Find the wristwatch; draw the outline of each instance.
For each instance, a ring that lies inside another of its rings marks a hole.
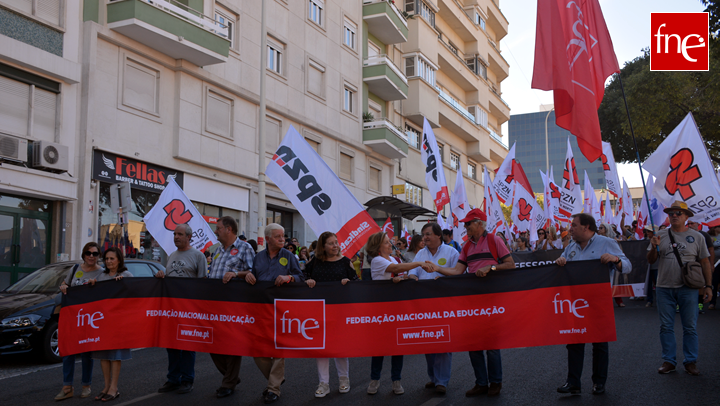
[[[490,268],[491,271],[496,271],[497,269],[498,268],[494,265],[493,264]]]
[[[711,285],[705,285],[704,288],[708,288],[713,289],[713,286]]]
[[[617,261],[614,262],[615,265],[616,263],[616,265],[621,263],[621,260],[618,256],[617,259],[618,257]]]

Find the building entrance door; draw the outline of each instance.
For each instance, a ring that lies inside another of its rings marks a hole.
[[[0,290],[4,288],[50,262],[50,226],[51,222],[50,203],[33,199],[0,195]]]

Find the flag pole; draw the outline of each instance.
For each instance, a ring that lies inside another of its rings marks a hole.
[[[623,98],[626,109],[627,117],[629,122],[630,130],[635,148],[636,156],[639,168],[645,197],[648,208],[648,213],[653,231],[655,233],[655,227],[653,218],[652,213],[652,208],[650,204],[649,197],[647,190],[646,183],[644,178],[642,166],[639,154],[638,146],[636,140],[631,119],[628,105],[621,77],[621,73],[618,73],[618,81],[619,81]]]

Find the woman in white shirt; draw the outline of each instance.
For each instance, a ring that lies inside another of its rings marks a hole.
[[[421,267],[427,271],[432,271],[432,264],[418,262],[402,263],[398,263],[396,259],[390,256],[393,254],[392,243],[386,233],[380,232],[371,235],[365,247],[368,256],[372,257],[371,268],[372,280],[387,280],[391,279],[396,283],[401,281],[407,279],[407,272],[414,268]],[[393,392],[397,395],[403,394],[404,390],[400,382],[403,363],[403,356],[391,356],[391,375]],[[379,381],[381,374],[384,356],[372,357],[371,366],[371,381],[367,390],[368,394],[376,394],[379,387]]]

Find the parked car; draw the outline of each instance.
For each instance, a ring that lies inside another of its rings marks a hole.
[[[48,362],[55,363],[62,360],[59,354],[58,339],[58,321],[60,306],[56,304],[56,296],[60,294],[59,285],[73,266],[82,261],[69,261],[51,264],[37,270],[0,292],[0,355],[23,353],[34,351]],[[155,262],[142,260],[126,259],[125,264],[134,277],[152,277],[160,270],[165,270],[164,266]]]

